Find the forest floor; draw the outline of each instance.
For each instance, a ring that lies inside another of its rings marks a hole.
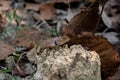
[[[110,27],[106,24],[103,23],[107,20],[101,19],[101,12],[98,8],[99,3],[95,2],[97,1],[91,2],[91,0],[58,0],[41,1],[35,2],[31,2],[28,0],[28,2],[20,1],[18,2],[14,0],[0,0],[0,80],[4,79],[5,75],[7,75],[7,80],[19,80],[15,78],[19,78],[27,76],[29,80],[29,76],[34,74],[35,73],[37,68],[36,69],[35,56],[41,54],[39,53],[45,49],[47,49],[47,50],[61,46],[66,45],[66,44],[70,46],[75,44],[79,44],[83,46],[86,50],[93,50],[97,52],[100,56],[102,65],[101,69],[101,73],[105,74],[106,75],[102,75],[103,79],[110,80],[120,80],[120,76],[118,76],[120,72],[119,66],[120,60],[119,53],[120,55],[120,32],[113,28],[108,28]],[[116,75],[118,78],[116,79]],[[104,62],[107,61],[109,62]]]

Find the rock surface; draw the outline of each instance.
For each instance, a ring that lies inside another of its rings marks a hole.
[[[65,47],[59,48],[58,50],[54,49],[47,51],[49,50],[45,50],[38,56],[37,57],[37,71],[34,75],[33,78],[36,80],[101,80],[100,69],[100,59],[97,53],[93,51],[86,51],[82,46],[78,45],[74,45],[69,48],[67,46]]]

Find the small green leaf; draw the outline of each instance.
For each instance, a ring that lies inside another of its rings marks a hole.
[[[19,26],[15,28],[15,30],[19,30],[23,27],[21,26]]]
[[[13,18],[17,18],[16,11],[16,9],[15,9],[13,14]]]
[[[16,18],[20,18],[17,14],[17,12],[16,14],[17,9],[15,9],[13,14],[13,18],[18,19]]]
[[[20,56],[13,56],[13,58],[16,62],[18,60]]]
[[[8,36],[8,34],[6,30],[3,30],[2,34],[4,37]]]
[[[12,80],[17,80],[16,76],[13,75],[12,78]]]
[[[56,36],[57,35],[57,31],[55,29],[51,29],[50,31],[52,34],[52,35]]]
[[[13,71],[10,69],[4,68],[6,69],[1,69],[0,72],[7,73]]]
[[[12,19],[12,18],[9,12],[8,13],[7,11],[6,16],[9,20],[11,23]]]

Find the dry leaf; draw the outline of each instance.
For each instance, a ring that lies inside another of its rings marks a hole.
[[[37,45],[34,43],[32,43],[31,48],[27,53],[27,55],[26,55],[29,60],[33,62],[36,61],[37,51]]]
[[[80,2],[80,0],[68,0],[70,1],[66,0],[49,0],[49,2],[56,3],[61,3],[62,2],[68,4],[70,2]]]
[[[26,9],[29,10],[38,11],[39,9],[40,4],[27,3],[26,4]]]
[[[33,43],[32,48],[28,51],[27,56],[29,60],[33,62],[34,61],[36,60],[37,52],[38,52],[38,48],[40,48],[44,49],[42,48],[54,48],[54,47],[62,45],[66,43],[70,40],[69,37],[65,36],[62,36],[58,37],[54,37],[49,39],[41,40],[40,39],[39,45],[37,48],[37,45]]]
[[[2,60],[9,56],[11,54],[15,51],[13,47],[9,45],[4,43],[5,42],[0,41],[0,60]]]
[[[27,47],[30,46],[31,42],[39,43],[40,38],[40,34],[38,30],[34,28],[30,27],[25,27],[27,28],[23,28],[19,30],[16,32],[16,36],[14,40],[13,41],[13,45],[16,46],[23,46]]]
[[[120,80],[120,65],[118,70],[113,76],[109,77],[107,77],[109,78],[105,80]]]
[[[55,37],[41,41],[40,40],[40,44],[41,48],[54,48],[54,47],[62,45],[66,43],[70,40],[69,37],[65,36],[58,36],[60,37]]]
[[[95,31],[97,22],[98,22],[99,16],[97,12],[98,11],[96,6],[93,7],[95,8],[85,11],[84,11],[74,16],[70,21],[69,25],[64,27],[63,28],[63,33],[68,34],[72,33],[79,34],[80,36],[81,32],[94,32]]]
[[[11,1],[4,0],[0,0],[0,11],[7,11],[10,7]]]
[[[90,32],[94,32],[96,25],[98,21],[99,15],[98,16],[97,12],[93,12],[92,10],[90,11],[84,11],[77,15],[73,17],[70,21],[70,26],[73,31],[78,34],[80,34],[80,31]]]
[[[40,15],[46,20],[50,20],[55,19],[56,15],[56,9],[54,8],[54,4],[52,3],[42,3],[40,6]]]

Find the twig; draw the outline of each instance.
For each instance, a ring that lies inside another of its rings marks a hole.
[[[25,52],[21,54],[17,61],[16,65],[19,65],[17,64],[21,61],[20,60],[25,53],[26,55],[26,52]]]

